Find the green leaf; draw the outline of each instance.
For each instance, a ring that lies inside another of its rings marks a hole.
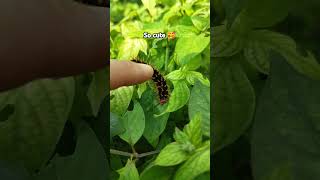
[[[173,135],[174,138],[177,143],[184,144],[188,144],[186,143],[190,142],[190,139],[188,135],[184,132],[177,128],[175,128],[175,133]]]
[[[177,55],[177,61],[176,63],[182,66],[183,65],[188,64],[192,59],[203,51],[209,45],[210,41],[210,37],[205,37],[205,34],[195,35],[190,34],[188,37],[181,37],[177,40],[176,44],[175,51]],[[193,44],[197,44],[196,46]]]
[[[254,34],[250,36],[253,37],[248,39],[246,47],[244,49],[244,56],[249,63],[255,68],[262,73],[267,74],[269,74],[269,65],[270,67],[269,58],[269,53],[270,47],[267,46],[261,41],[257,38],[254,37],[255,32]]]
[[[156,4],[156,1],[154,0],[141,0],[143,4],[145,7],[146,8],[147,8],[151,16],[155,16],[157,12],[157,9],[155,8]]]
[[[141,83],[143,84],[139,84],[138,87],[137,91],[139,99],[140,97],[141,99],[142,94],[146,91],[147,87],[147,84],[145,83]]]
[[[316,180],[320,178],[319,163],[320,148],[319,144],[320,116],[319,112],[320,102],[320,85],[319,80],[314,80],[302,75],[292,68],[278,52],[271,55],[271,69],[270,76],[261,94],[257,108],[252,133],[252,159],[255,166],[253,173],[256,180],[268,180],[274,178],[271,180],[281,180],[304,179]]]
[[[226,17],[227,21],[228,25],[227,23],[228,28],[230,28],[234,21],[241,11],[245,4],[245,1],[233,0],[221,0],[222,3],[226,12]]]
[[[124,132],[125,130],[120,122],[119,117],[115,114],[111,112],[110,113],[110,138],[111,138]]]
[[[122,116],[126,111],[130,103],[133,93],[133,86],[128,86],[126,87],[121,87],[115,90],[112,90],[110,93],[112,98],[110,101],[110,112],[112,112],[120,116]]]
[[[296,44],[293,39],[292,39],[288,36],[284,35],[274,32],[266,30],[258,30],[254,32],[253,32],[252,36],[254,36],[254,39],[264,46],[269,47],[269,49],[273,50],[277,52],[278,52],[285,57],[289,64],[290,64],[299,72],[311,78],[316,79],[320,79],[320,65],[314,57],[309,51],[306,56],[301,55],[297,50]]]
[[[5,121],[0,123],[0,159],[15,162],[21,162],[28,170],[32,171],[45,165],[45,164],[52,154],[59,139],[73,103],[75,87],[73,78],[64,78],[66,79],[54,80],[47,79],[35,81],[17,89],[5,93],[0,95],[0,106],[4,107],[8,104],[14,105],[14,113]]]
[[[131,111],[127,111],[123,117],[121,118],[121,122],[124,128],[125,128],[125,132],[121,134],[120,133],[120,137],[131,145],[133,146],[141,137],[143,134],[145,127],[145,117],[144,112],[140,104],[136,101],[134,101],[134,109]]]
[[[132,22],[126,22],[121,24],[121,32],[123,37],[125,37],[125,39],[130,38],[142,38],[143,36],[143,32],[142,28],[143,28],[142,24],[138,21],[134,21]]]
[[[251,25],[254,27],[270,27],[280,22],[287,17],[288,13],[291,8],[292,2],[288,0],[280,0],[282,1],[274,0],[248,0],[247,6],[245,9],[245,14],[249,20]]]
[[[203,84],[209,87],[210,85],[210,83],[208,79],[203,76],[200,72],[192,71],[188,71],[186,74],[186,80],[187,80],[189,84],[194,85],[195,83],[196,78],[198,80]]]
[[[178,81],[184,79],[185,79],[185,78],[187,74],[186,72],[181,70],[180,68],[179,70],[175,70],[171,72],[167,75],[166,74],[166,79],[170,80],[171,81]]]
[[[119,175],[120,173],[120,178],[117,180],[140,180],[138,170],[136,168],[135,163],[131,160],[129,158],[126,164],[126,166],[119,170],[118,171]]]
[[[160,106],[154,91],[150,88],[148,88],[146,92],[143,95],[140,102],[142,107],[143,107],[145,114],[145,127],[143,135],[147,140],[150,144],[153,144],[159,137],[162,134],[166,127],[167,121],[169,117],[169,113],[167,113],[161,116],[154,116],[154,114],[160,113],[164,111],[166,107],[167,106]]]
[[[186,160],[189,156],[187,152],[183,150],[181,144],[179,144],[174,142],[169,144],[165,147],[165,148],[161,150],[160,154],[158,156],[155,161],[155,165],[164,166],[172,166],[177,165],[181,163]]]
[[[179,38],[185,37],[186,38],[191,36],[195,36],[198,32],[197,29],[192,26],[180,25],[179,24],[175,26],[169,31],[174,31],[176,33],[176,37]]]
[[[172,167],[167,167],[155,166],[152,162],[151,165],[146,168],[145,169],[141,174],[140,179],[143,180],[153,180],[151,179],[158,180],[170,180],[172,177],[173,172],[174,174],[174,168]]]
[[[211,52],[211,57],[229,57],[234,55],[241,51],[243,48],[243,42],[245,42],[241,36],[237,33],[235,32],[234,28],[232,28],[228,30],[227,29],[225,25],[221,25],[219,26],[213,27],[211,31],[211,34],[213,34],[215,38],[214,37],[212,41]]]
[[[201,114],[199,111],[198,113],[194,115],[190,122],[185,126],[184,131],[187,135],[189,138],[191,142],[195,147],[199,147],[201,145],[202,141],[202,133],[201,126],[202,128],[201,118]]]
[[[194,25],[199,31],[203,31],[207,29],[210,25],[210,23],[209,18],[205,17],[197,16],[192,16],[191,19]]]
[[[245,132],[246,129],[248,128],[252,121],[255,105],[255,97],[254,90],[251,85],[246,75],[243,71],[241,67],[236,60],[229,60],[217,61],[214,70],[213,85],[214,83],[213,92],[213,114],[213,118],[214,124],[213,128],[214,142],[215,152],[226,146],[232,143]]]
[[[205,54],[207,49],[209,49],[209,47],[205,49],[203,53],[201,54],[199,54],[190,60],[190,62],[184,66],[183,67],[184,69],[189,70],[195,70],[199,68],[200,66],[204,64],[203,60],[204,61],[205,61],[207,57],[208,58],[210,59],[210,52],[209,53],[208,52],[209,56],[205,57],[202,57],[202,54],[204,54]]]
[[[103,100],[107,95],[109,91],[108,84],[109,78],[108,74],[107,69],[103,69],[93,73],[93,78],[90,84],[87,94],[89,101],[90,102],[92,111],[94,116],[97,116],[101,104]]]
[[[207,173],[204,173],[196,177],[195,180],[209,180],[210,178],[210,172],[205,172]]]
[[[78,138],[75,152],[71,156],[61,157],[57,155],[53,159],[49,165],[45,169],[41,170],[37,178],[40,180],[51,178],[58,180],[69,180],[73,179],[80,180],[86,180],[90,179],[103,180],[109,178],[106,170],[108,161],[104,150],[102,146],[99,142],[95,134],[86,123],[79,123],[77,129]]]
[[[174,180],[192,180],[198,176],[199,175],[210,170],[210,151],[209,147],[204,150],[198,152],[193,155],[177,170],[175,175]]]
[[[208,138],[210,135],[210,88],[204,85],[198,81],[197,81],[192,89],[188,107],[189,118],[191,119],[195,118],[195,117],[197,113],[201,113],[202,131],[203,135],[207,136]]]
[[[174,86],[174,89],[170,97],[169,102],[167,108],[165,112],[173,112],[181,108],[188,102],[190,94],[189,88],[188,87],[184,81],[175,81],[173,82]]]
[[[124,40],[123,40],[119,48],[118,59],[121,60],[130,60],[138,56],[140,50],[146,54],[147,54],[147,51],[148,45],[146,40],[142,38],[131,38],[133,39],[128,38]]]

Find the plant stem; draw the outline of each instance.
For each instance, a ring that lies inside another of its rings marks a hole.
[[[165,62],[165,73],[167,73],[168,66],[169,56],[169,40],[167,39],[166,51]]]
[[[135,152],[131,153],[117,150],[113,149],[110,149],[110,153],[116,155],[118,155],[130,157],[141,158],[143,157],[152,155],[157,154],[161,151],[159,150],[157,150],[144,153],[139,154]]]

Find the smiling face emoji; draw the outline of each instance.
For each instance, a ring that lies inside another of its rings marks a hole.
[[[175,37],[176,33],[174,32],[168,32],[167,36],[168,38],[168,40],[176,38]]]

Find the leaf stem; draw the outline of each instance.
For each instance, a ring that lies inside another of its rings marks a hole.
[[[160,150],[157,150],[144,153],[139,154],[135,152],[131,153],[118,150],[112,149],[110,149],[110,153],[116,155],[118,155],[130,157],[140,158],[156,154],[160,153]]]

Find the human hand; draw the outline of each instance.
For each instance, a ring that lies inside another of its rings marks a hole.
[[[110,86],[111,90],[115,89],[122,86],[127,86],[141,83],[148,80],[152,78],[153,73],[153,69],[151,66],[144,64],[137,63],[129,61],[123,61],[111,60],[110,65]]]

